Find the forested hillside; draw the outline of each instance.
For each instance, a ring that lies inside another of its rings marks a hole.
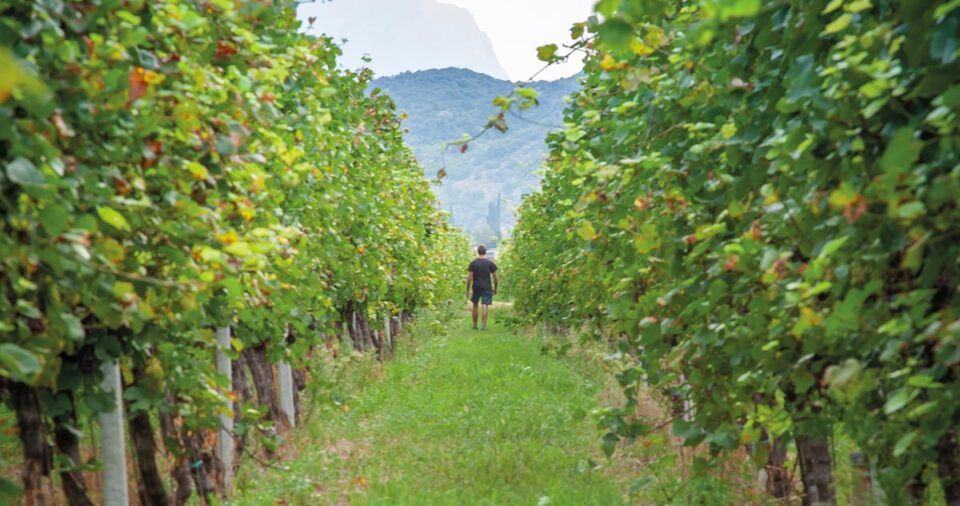
[[[524,121],[515,116],[508,116],[510,128],[506,133],[491,131],[470,145],[463,155],[451,147],[446,156],[446,177],[437,192],[445,209],[453,211],[454,223],[474,232],[486,224],[488,205],[501,191],[505,200],[502,222],[504,228],[510,228],[515,220],[512,211],[522,195],[536,190],[540,184],[535,174],[546,154],[545,138],[551,127],[561,126],[565,96],[578,89],[577,79],[573,77],[561,80],[536,82],[530,85],[540,92],[540,106],[523,112]],[[460,138],[466,133],[475,133],[498,109],[490,103],[493,97],[510,93],[516,84],[464,69],[449,68],[406,73],[373,81],[372,86],[381,87],[396,101],[398,110],[407,113],[405,141],[412,148],[429,176],[433,177],[441,166],[441,147],[446,142]]]

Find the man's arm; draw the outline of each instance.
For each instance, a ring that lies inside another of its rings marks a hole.
[[[498,289],[498,277],[495,271],[493,273],[492,271],[493,285],[493,291],[495,295]]]
[[[468,273],[466,284],[466,292],[467,298],[469,298],[473,281],[473,273],[472,271]]]

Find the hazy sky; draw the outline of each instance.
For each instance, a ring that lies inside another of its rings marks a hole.
[[[596,0],[439,0],[443,2],[460,6],[471,11],[481,29],[488,34],[501,64],[513,80],[525,80],[542,67],[543,63],[536,59],[536,47],[550,43],[564,44],[571,42],[569,30],[573,23],[585,20],[591,13]],[[569,64],[552,67],[542,74],[539,79],[552,79],[569,76],[579,71],[582,66],[577,58]]]

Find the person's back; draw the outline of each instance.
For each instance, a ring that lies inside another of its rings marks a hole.
[[[497,289],[498,281],[496,273],[497,267],[495,263],[485,257],[486,249],[482,244],[477,249],[478,257],[471,262],[468,267],[467,294],[473,305],[472,311],[473,329],[477,329],[478,311],[478,304],[482,299],[483,309],[482,329],[486,329],[488,309],[492,303],[492,299]],[[471,288],[474,293],[471,298]]]
[[[492,279],[492,275],[496,270],[496,266],[494,262],[487,258],[479,257],[473,260],[468,267],[468,271],[473,273],[473,292],[484,293],[493,291]]]

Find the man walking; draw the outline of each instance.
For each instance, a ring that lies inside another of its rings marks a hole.
[[[483,306],[482,315],[482,325],[481,330],[486,330],[488,315],[488,310],[498,286],[497,267],[494,262],[486,258],[486,249],[484,245],[478,245],[477,250],[478,256],[468,265],[467,290],[467,297],[472,301],[472,313],[473,329],[477,330],[478,314],[478,303],[482,302]],[[471,299],[471,287],[474,292]]]

